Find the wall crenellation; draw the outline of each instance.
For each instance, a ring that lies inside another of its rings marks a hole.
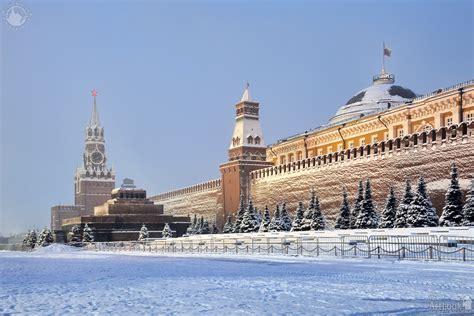
[[[468,138],[474,136],[474,121],[471,121],[431,130],[395,138],[390,140],[370,144],[363,146],[334,153],[300,160],[282,165],[270,167],[250,172],[250,176],[251,180],[274,176],[316,167],[323,167],[329,165],[337,166],[346,163],[350,163],[360,159],[369,160],[382,159],[403,153],[407,153],[411,151],[422,150],[442,146],[448,142],[467,141]]]
[[[201,191],[205,191],[210,189],[221,188],[221,179],[214,179],[198,184],[175,190],[163,193],[150,197],[151,200],[157,201],[169,199],[193,193],[196,193]]]

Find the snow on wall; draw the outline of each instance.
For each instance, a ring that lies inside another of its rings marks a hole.
[[[198,187],[194,186],[190,189],[180,194],[173,194],[176,192],[171,192],[168,194],[163,194],[149,198],[157,203],[164,205],[164,214],[191,216],[191,221],[195,213],[198,217],[202,216],[209,221],[213,223],[217,221],[222,221],[222,219],[217,219],[217,214],[222,212],[221,193],[221,186],[219,181],[219,185],[201,186]]]
[[[330,222],[334,221],[338,213],[341,202],[341,193],[343,186],[347,188],[352,206],[359,179],[365,180],[368,176],[371,180],[375,203],[379,211],[384,207],[386,196],[390,185],[394,185],[398,200],[403,193],[405,177],[411,179],[414,187],[420,174],[424,176],[427,183],[428,191],[439,214],[444,204],[444,195],[449,182],[450,163],[454,160],[458,166],[462,189],[466,189],[470,178],[474,177],[474,143],[472,138],[464,143],[459,142],[453,143],[447,142],[441,146],[403,150],[390,156],[380,157],[364,157],[354,160],[307,168],[265,177],[258,177],[251,182],[251,192],[254,203],[259,209],[267,205],[273,210],[277,203],[285,202],[292,214],[295,210],[299,201],[303,201],[307,207],[311,188],[314,187],[320,198],[323,213]]]

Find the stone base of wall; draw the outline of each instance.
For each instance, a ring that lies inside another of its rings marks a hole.
[[[380,155],[375,155],[318,166],[262,177],[252,180],[251,189],[254,205],[262,210],[267,204],[273,213],[276,203],[286,202],[288,208],[293,214],[299,201],[303,201],[306,208],[308,203],[311,188],[314,187],[320,199],[322,210],[331,226],[338,213],[342,198],[341,193],[344,185],[348,191],[351,204],[354,200],[359,180],[371,179],[375,203],[380,212],[385,204],[385,199],[391,185],[395,187],[397,198],[401,197],[404,191],[404,182],[406,178],[410,179],[415,190],[417,180],[420,175],[424,176],[434,205],[440,215],[444,202],[444,195],[449,184],[450,163],[454,161],[458,166],[462,189],[467,189],[470,179],[474,178],[474,137],[470,136],[462,139],[448,140],[435,146],[423,146],[397,149]]]

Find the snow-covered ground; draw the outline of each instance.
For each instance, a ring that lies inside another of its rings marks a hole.
[[[0,251],[0,313],[47,314],[68,312],[74,314],[92,313],[99,314],[109,313],[120,314],[142,313],[149,314],[307,314],[349,314],[390,312],[398,314],[427,313],[439,314],[441,310],[458,309],[467,306],[466,296],[474,297],[474,267],[473,263],[445,262],[422,262],[387,260],[311,258],[291,257],[269,257],[198,255],[166,256],[147,253],[102,253],[85,251],[57,245],[31,253]]]

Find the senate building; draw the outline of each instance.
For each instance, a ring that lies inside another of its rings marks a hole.
[[[277,204],[285,202],[290,212],[294,212],[299,202],[307,203],[310,190],[314,189],[319,196],[322,210],[330,227],[338,212],[343,188],[347,190],[352,202],[359,181],[370,177],[374,190],[374,200],[378,207],[382,207],[390,186],[394,186],[396,193],[400,198],[406,178],[413,181],[424,175],[434,205],[440,213],[448,182],[449,166],[454,161],[458,166],[462,188],[466,189],[469,181],[474,175],[474,80],[435,90],[426,94],[417,94],[412,90],[397,83],[395,76],[383,70],[373,77],[369,86],[348,97],[348,101],[341,106],[334,105],[334,116],[327,118],[327,124],[267,144],[260,123],[260,103],[251,97],[249,84],[245,89],[241,98],[234,106],[235,118],[233,133],[229,135],[228,160],[216,167],[220,172],[219,178],[153,195],[138,202],[159,204],[160,219],[150,218],[158,229],[165,217],[171,221],[175,215],[177,231],[183,231],[189,215],[202,216],[221,229],[228,216],[235,216],[242,195],[245,201],[251,198],[258,210],[267,206],[272,210]],[[94,216],[104,216],[101,210],[108,205],[123,204],[119,198],[111,202],[111,193],[115,186],[115,173],[108,167],[105,146],[104,130],[100,123],[96,103],[96,93],[94,89],[93,94],[93,108],[90,120],[85,130],[85,147],[82,164],[76,171],[74,178],[75,205],[58,205],[51,208],[51,227],[56,231],[75,223],[84,224]],[[104,217],[95,220],[106,221]],[[116,222],[120,220],[115,213]]]

